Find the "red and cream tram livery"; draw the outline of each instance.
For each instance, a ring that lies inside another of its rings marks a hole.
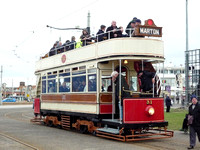
[[[88,132],[95,134],[97,136],[109,138],[124,141],[130,141],[157,138],[168,138],[173,136],[173,132],[167,130],[168,123],[164,119],[164,98],[159,96],[160,92],[160,87],[159,80],[153,85],[153,93],[146,93],[140,92],[140,83],[137,75],[139,70],[146,70],[157,73],[154,68],[156,64],[164,62],[164,50],[163,41],[159,38],[149,38],[152,36],[161,37],[162,33],[162,28],[156,27],[152,20],[147,20],[144,26],[139,26],[135,32],[136,37],[113,38],[98,42],[79,48],[60,53],[40,60],[36,64],[36,69],[35,73],[37,77],[37,94],[40,104],[34,107],[40,107],[40,114],[44,123],[50,125],[59,126],[65,129],[75,129],[83,133]],[[111,79],[111,73],[116,70],[125,77],[130,89],[131,97],[123,99],[123,119],[119,120],[119,115],[114,111],[117,105],[115,101],[115,95],[114,84]],[[36,122],[36,119],[31,120]]]

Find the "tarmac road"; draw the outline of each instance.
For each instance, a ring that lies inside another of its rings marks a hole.
[[[175,131],[175,134],[173,138],[165,139],[160,139],[144,141],[126,142],[122,142],[96,137],[90,134],[82,134],[78,132],[74,131],[69,131],[61,129],[31,123],[30,121],[33,117],[33,111],[32,106],[14,106],[10,108],[1,106],[0,109],[0,150],[6,150],[10,149],[17,150],[37,149],[42,150],[114,150],[134,150],[132,149],[141,150],[182,150],[186,149],[189,144],[189,135],[179,131]],[[198,142],[195,149],[200,149],[200,145]]]

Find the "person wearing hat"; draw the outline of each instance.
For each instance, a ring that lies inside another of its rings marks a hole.
[[[106,36],[105,32],[104,34],[106,26],[105,25],[101,25],[99,30],[96,35],[97,37],[97,42],[103,41],[104,40],[104,36],[105,38]]]
[[[136,19],[135,22],[135,27],[139,26],[140,24],[141,26],[141,20],[140,19]]]
[[[198,137],[199,143],[200,141],[200,104],[198,102],[196,95],[192,95],[191,98],[192,103],[189,107],[188,122],[189,127],[190,131],[190,147],[189,145],[188,149],[194,149],[194,148],[196,144],[196,132]]]
[[[130,24],[135,24],[135,22],[137,19],[137,17],[134,17],[128,24],[125,31],[128,35],[132,35],[130,33],[130,29],[134,27],[131,26],[134,26]],[[131,31],[131,33],[132,33],[132,32]]]

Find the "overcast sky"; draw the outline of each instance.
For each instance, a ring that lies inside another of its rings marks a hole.
[[[0,53],[0,63],[3,67],[3,83],[7,83],[7,86],[12,86],[12,78],[14,86],[19,86],[19,82],[22,81],[26,82],[26,85],[31,84],[35,84],[35,74],[34,76],[35,63],[41,56],[48,52],[55,42],[60,36],[63,43],[74,35],[78,38],[81,34],[81,32],[73,31],[60,31],[47,28],[46,25],[63,28],[68,28],[78,26],[85,28],[87,25],[87,14],[89,10],[91,14],[91,32],[96,34],[101,24],[108,26],[110,26],[112,20],[116,20],[118,26],[122,26],[125,28],[129,22],[134,17],[140,18],[143,24],[145,20],[152,18],[157,26],[163,27],[163,37],[165,52],[166,64],[172,62],[174,65],[179,66],[184,63],[185,59],[184,57],[185,45],[186,11],[186,0],[125,0],[121,1],[107,0],[59,0],[6,0],[0,2],[0,16],[1,20],[0,29]],[[200,36],[200,25],[199,12],[200,0],[188,0],[189,30],[189,49],[200,49],[199,34]]]

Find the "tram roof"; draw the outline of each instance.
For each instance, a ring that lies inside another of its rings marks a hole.
[[[111,60],[124,59],[141,60],[141,59],[145,60],[146,59],[156,61],[164,61],[164,44],[162,40],[157,39],[145,38],[130,37],[128,38],[115,38],[95,43],[90,45],[75,49],[65,52],[49,57],[40,60],[36,62],[36,66],[35,71],[38,72],[43,70],[47,70],[53,68],[80,63],[85,62],[92,61],[96,61],[98,62]]]

